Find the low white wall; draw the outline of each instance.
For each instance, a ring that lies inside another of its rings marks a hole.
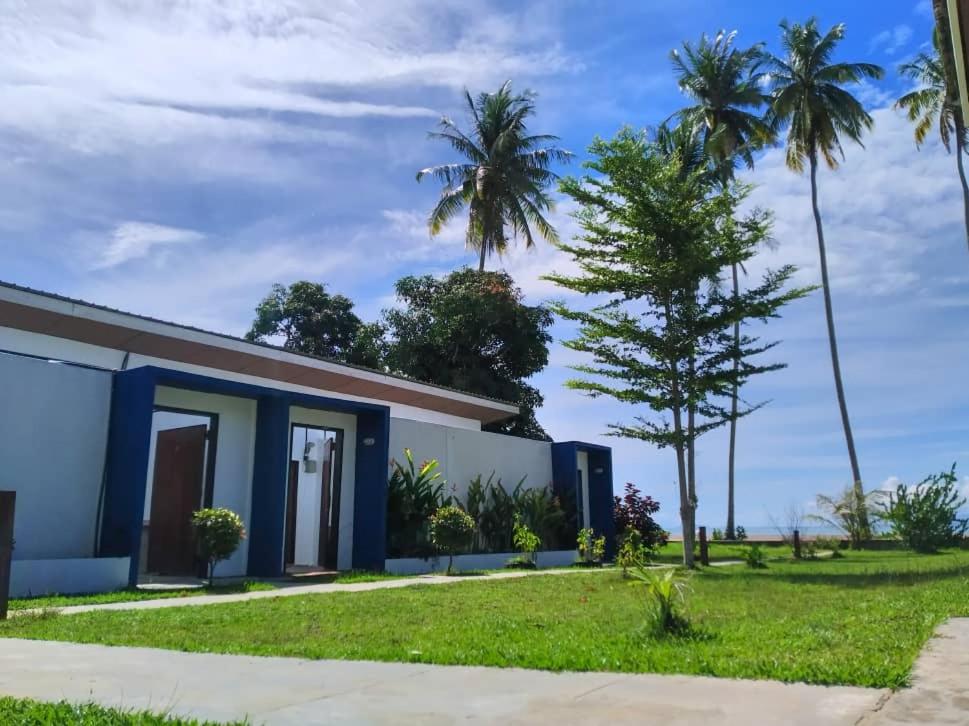
[[[390,457],[403,462],[405,448],[411,449],[417,466],[426,459],[438,459],[443,478],[447,481],[446,493],[456,495],[461,501],[465,500],[470,481],[480,474],[485,480],[494,471],[494,481],[501,479],[503,486],[510,492],[524,476],[524,488],[549,487],[552,481],[551,443],[487,432],[472,431],[441,425],[396,418],[390,418]]]
[[[73,594],[106,592],[126,588],[128,583],[130,557],[117,558],[94,558],[27,560],[13,560],[11,570],[10,597],[25,597],[52,594]]]
[[[385,568],[387,572],[395,574],[423,574],[447,570],[448,558],[443,556],[429,559],[411,558],[385,559]],[[478,554],[458,555],[454,557],[454,568],[459,571],[490,570],[503,568],[509,559],[520,556],[520,553],[490,553],[488,554]],[[537,566],[542,568],[571,566],[577,559],[577,550],[562,550],[558,551],[537,552]]]
[[[219,415],[213,494],[213,507],[227,507],[240,515],[248,529],[250,525],[251,493],[255,440],[256,402],[250,399],[158,386],[155,395],[155,405],[171,407]],[[229,559],[217,566],[220,576],[243,576],[246,572],[248,544],[247,538]],[[146,507],[150,507],[153,469],[150,464],[146,476]]]
[[[0,353],[0,490],[16,491],[14,535],[16,544],[13,554],[14,561],[54,558],[91,557],[94,553],[97,512],[107,440],[112,380],[108,372]],[[0,336],[0,348],[6,343]]]

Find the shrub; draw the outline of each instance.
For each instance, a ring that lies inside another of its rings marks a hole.
[[[848,486],[838,496],[816,495],[817,508],[821,514],[808,515],[809,518],[835,528],[848,535],[852,549],[860,549],[872,533],[869,522],[879,517],[878,504],[879,498],[883,495],[879,492],[869,492],[859,496],[853,486]]]
[[[842,540],[836,537],[820,535],[814,538],[813,544],[818,551],[830,551],[833,559],[844,557],[841,552]]]
[[[537,557],[536,553],[541,546],[541,540],[523,521],[520,515],[516,515],[514,525],[513,544],[518,551],[522,553],[523,559],[531,562],[533,567],[537,565]]]
[[[743,553],[743,559],[747,567],[755,569],[762,569],[767,567],[766,560],[766,554],[761,545],[756,543],[747,547]]]
[[[605,555],[605,537],[603,536],[596,538],[594,532],[591,528],[585,528],[579,531],[577,538],[577,549],[580,562],[587,565],[597,565],[602,563]]]
[[[631,483],[626,483],[623,497],[614,496],[614,518],[617,536],[621,538],[627,533],[633,531],[638,532],[641,545],[648,549],[653,550],[666,544],[669,535],[651,516],[660,510],[660,504],[648,496],[642,495],[638,489]]]
[[[211,583],[216,563],[230,558],[246,535],[244,524],[240,516],[228,508],[205,508],[194,512],[191,521],[194,528],[201,557],[208,563],[208,577]]]
[[[627,576],[630,569],[642,566],[648,563],[652,556],[652,551],[643,544],[639,532],[632,530],[622,536],[616,558],[616,563],[621,569],[623,576]]]
[[[743,526],[736,526],[735,529],[735,540],[741,542],[746,541],[747,537],[746,531]]]
[[[724,536],[723,531],[717,528],[713,528],[711,535],[711,540],[714,541],[723,540]]]
[[[501,479],[495,481],[493,472],[485,481],[480,474],[470,482],[465,509],[478,525],[473,547],[476,552],[509,552],[514,546],[514,530],[515,518],[519,517],[526,526],[540,538],[542,546],[561,547],[574,536],[570,517],[559,497],[554,494],[550,487],[524,488],[524,476],[510,492],[503,486]]]
[[[650,568],[639,566],[630,571],[631,576],[639,583],[645,586],[648,604],[649,622],[655,633],[662,634],[684,630],[689,626],[686,617],[678,611],[678,606],[685,603],[686,582],[675,568]]]
[[[451,575],[454,554],[466,549],[470,545],[475,529],[474,520],[463,510],[456,506],[449,505],[439,508],[430,518],[430,538],[435,547],[449,557],[447,573]]]
[[[391,462],[392,470],[388,485],[387,506],[387,527],[386,542],[388,557],[416,556],[425,557],[433,554],[428,528],[430,516],[447,503],[443,494],[445,482],[441,477],[437,460],[426,461],[417,469],[410,449],[404,449],[406,466],[396,461]]]
[[[884,520],[890,525],[892,533],[913,550],[926,553],[938,551],[940,548],[957,544],[961,541],[969,527],[969,520],[958,518],[958,512],[966,503],[966,499],[960,496],[954,463],[949,471],[927,477],[911,488],[901,482],[894,493],[888,493],[887,502],[882,504]]]

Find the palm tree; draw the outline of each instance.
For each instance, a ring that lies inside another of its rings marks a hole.
[[[726,33],[722,29],[712,41],[704,34],[695,48],[689,43],[683,43],[683,53],[673,49],[671,57],[680,89],[696,103],[678,112],[681,123],[701,133],[708,158],[712,161],[720,185],[725,188],[733,178],[737,161],[742,160],[749,169],[754,166],[753,151],[773,141],[773,129],[756,111],[770,101],[763,91],[764,74],[761,70],[764,61],[763,44],[758,44],[742,51],[732,46],[737,32]],[[733,385],[728,458],[728,509],[725,535],[729,539],[734,539],[735,457],[739,387]],[[732,264],[733,296],[739,296],[738,264]],[[735,348],[740,349],[740,322],[734,325]],[[739,369],[740,360],[735,356],[733,369]]]
[[[846,32],[843,24],[836,25],[823,36],[818,29],[816,19],[812,18],[803,25],[783,21],[781,42],[786,55],[782,58],[771,56],[769,60],[772,86],[771,115],[775,128],[787,122],[786,165],[795,172],[802,173],[807,160],[810,170],[812,208],[816,226],[827,328],[836,390],[852,474],[852,485],[859,503],[865,498],[843,387],[835,329],[822,221],[818,204],[817,171],[819,154],[833,171],[844,156],[841,138],[846,138],[860,145],[862,134],[873,126],[873,120],[861,103],[842,85],[858,83],[867,78],[880,79],[885,73],[880,66],[864,63],[832,63],[832,55]],[[862,529],[871,533],[867,513],[863,513]]]
[[[481,93],[475,101],[466,90],[465,95],[472,123],[471,132],[463,133],[447,116],[441,119],[438,132],[431,132],[428,137],[443,140],[465,157],[466,161],[429,167],[416,173],[418,182],[426,175],[434,176],[444,184],[440,199],[432,211],[428,221],[430,233],[434,236],[467,205],[469,212],[466,239],[468,246],[479,251],[479,270],[483,271],[488,254],[504,252],[508,244],[507,231],[509,227],[516,238],[521,234],[528,248],[534,247],[533,226],[541,237],[550,242],[558,242],[557,233],[544,215],[553,207],[546,190],[558,177],[549,169],[552,162],[567,162],[572,153],[548,144],[559,139],[554,135],[528,135],[525,121],[535,113],[534,94],[528,90],[518,95],[512,92],[511,81],[506,81],[496,93]]]
[[[906,110],[908,119],[915,123],[915,139],[917,148],[921,146],[933,126],[938,125],[939,136],[947,151],[951,151],[953,136],[955,140],[957,166],[963,193],[965,225],[967,241],[969,245],[969,187],[965,173],[963,156],[966,150],[966,130],[958,104],[952,105],[947,100],[949,91],[940,51],[940,35],[937,29],[933,34],[933,53],[920,53],[911,61],[899,66],[899,73],[919,83],[921,87],[904,95],[896,102],[895,107]]]

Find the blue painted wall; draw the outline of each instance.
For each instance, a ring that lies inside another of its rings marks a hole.
[[[354,509],[353,568],[383,569],[385,544],[387,470],[389,457],[389,406],[289,392],[157,367],[144,367],[114,373],[109,442],[99,555],[104,556],[131,556],[130,582],[137,583],[155,388],[159,385],[257,400],[256,442],[254,458],[247,573],[254,576],[273,577],[283,574],[283,548],[290,431],[289,409],[293,406],[357,414],[357,428]],[[373,439],[373,445],[364,446],[363,439]]]
[[[357,434],[355,476],[352,564],[354,569],[383,570],[386,553],[386,519],[389,452],[389,408],[382,411],[360,412],[357,417]],[[364,442],[371,438],[374,442],[369,445]]]
[[[106,557],[131,556],[129,579],[133,585],[137,582],[138,569],[146,491],[146,481],[154,401],[155,379],[151,369],[141,368],[114,373],[105,488],[103,496],[99,554]]]
[[[614,497],[613,490],[611,448],[580,442],[571,442],[552,443],[553,489],[561,495],[575,497],[578,483],[578,453],[582,451],[588,453],[589,477],[589,521],[596,535],[604,535],[606,539],[606,556],[611,559],[615,552],[615,526],[613,512]]]
[[[247,574],[259,577],[277,577],[283,574],[285,514],[289,455],[289,399],[282,396],[265,396],[258,398],[250,523]]]

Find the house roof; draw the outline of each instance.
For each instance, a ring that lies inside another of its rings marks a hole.
[[[518,414],[518,407],[514,404],[363,367],[287,350],[280,347],[135,314],[80,300],[0,281],[0,326],[33,332],[138,354],[263,378],[348,395],[402,404],[490,423]]]

